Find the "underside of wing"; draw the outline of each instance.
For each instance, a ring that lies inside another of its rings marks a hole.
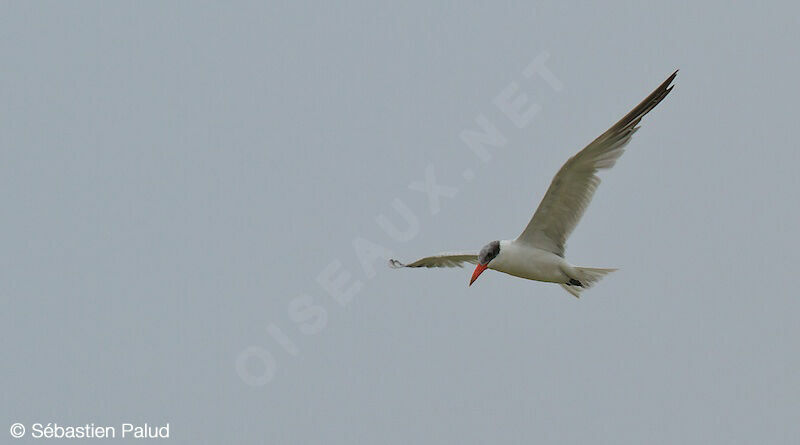
[[[555,253],[563,257],[566,241],[583,214],[600,182],[600,178],[595,175],[598,170],[611,168],[622,154],[633,134],[638,130],[637,126],[643,117],[665,98],[672,89],[671,83],[677,75],[677,70],[638,105],[612,127],[567,161],[553,179],[544,197],[529,223],[517,240]]]
[[[427,268],[456,267],[463,267],[464,263],[478,264],[478,255],[475,253],[443,253],[419,259],[411,263],[406,264],[394,259],[389,259],[389,266],[395,268],[409,267],[416,268],[423,267]]]

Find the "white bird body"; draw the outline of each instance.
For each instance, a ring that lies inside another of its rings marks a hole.
[[[551,252],[522,243],[511,240],[501,240],[500,245],[500,253],[489,263],[488,268],[494,270],[518,277],[537,281],[557,283],[567,283],[570,279],[569,273],[573,268],[565,259]]]
[[[617,269],[579,267],[569,264],[564,257],[566,241],[580,220],[600,182],[600,178],[596,174],[599,170],[613,167],[636,131],[642,118],[667,96],[672,89],[671,83],[677,74],[677,70],[638,105],[613,126],[568,160],[555,176],[529,223],[516,240],[491,241],[478,253],[446,253],[423,258],[408,264],[391,259],[389,264],[393,267],[462,267],[465,262],[476,264],[470,286],[485,269],[493,269],[511,275],[537,281],[557,283],[574,296],[579,297],[580,292],[592,286],[604,276]]]

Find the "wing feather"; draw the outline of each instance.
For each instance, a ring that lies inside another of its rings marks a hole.
[[[518,240],[563,256],[567,239],[581,218],[600,182],[600,178],[595,175],[598,170],[612,168],[624,151],[624,147],[630,142],[632,136],[638,129],[638,125],[642,118],[665,98],[672,89],[671,83],[677,75],[677,70],[638,105],[614,125],[566,162],[554,177],[544,197],[529,223]]]
[[[409,267],[416,268],[423,267],[427,268],[440,267],[463,267],[463,263],[477,264],[478,260],[478,255],[475,253],[444,253],[419,259],[411,263],[406,264],[394,259],[389,259],[389,266],[395,268]]]

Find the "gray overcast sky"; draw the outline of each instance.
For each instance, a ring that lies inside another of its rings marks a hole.
[[[797,125],[799,10],[794,2],[738,3],[603,2],[604,6],[523,2],[513,5],[434,5],[427,1],[388,6],[365,1],[331,5],[296,2],[239,3],[234,8],[207,2],[4,2],[0,25],[0,193],[3,198],[0,267],[3,436],[12,422],[117,425],[123,422],[170,423],[174,443],[726,443],[797,443],[800,433],[800,298],[795,287],[800,256]],[[634,106],[678,67],[675,91],[646,118],[617,167],[602,174],[603,183],[566,249],[571,263],[620,269],[577,300],[555,285],[526,281],[490,271],[468,289],[469,269],[389,270],[382,259],[362,265],[353,243],[406,260],[441,251],[478,249],[490,240],[516,237],[562,163]],[[459,137],[482,117],[506,140],[484,163]],[[540,108],[527,125],[516,126],[493,102],[508,87]],[[439,211],[408,184],[424,181],[427,168],[456,195],[441,198]],[[395,199],[413,213],[419,228],[401,241],[376,222],[379,214],[403,230]],[[345,287],[361,283],[348,303],[318,278],[329,273]],[[539,56],[554,77],[525,76],[524,69]]]

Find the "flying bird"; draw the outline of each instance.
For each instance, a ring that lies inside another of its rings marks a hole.
[[[490,241],[477,253],[445,253],[423,258],[408,264],[392,259],[388,262],[393,268],[410,267],[463,267],[464,262],[477,265],[469,282],[470,287],[487,268],[522,278],[544,282],[557,283],[575,297],[580,297],[581,292],[597,283],[603,276],[617,269],[581,267],[575,266],[566,261],[564,257],[566,240],[577,225],[600,182],[600,178],[596,174],[599,170],[613,167],[636,131],[642,118],[664,99],[672,89],[671,84],[677,74],[677,70],[618,122],[567,161],[556,174],[542,200],[527,226],[515,240]]]

